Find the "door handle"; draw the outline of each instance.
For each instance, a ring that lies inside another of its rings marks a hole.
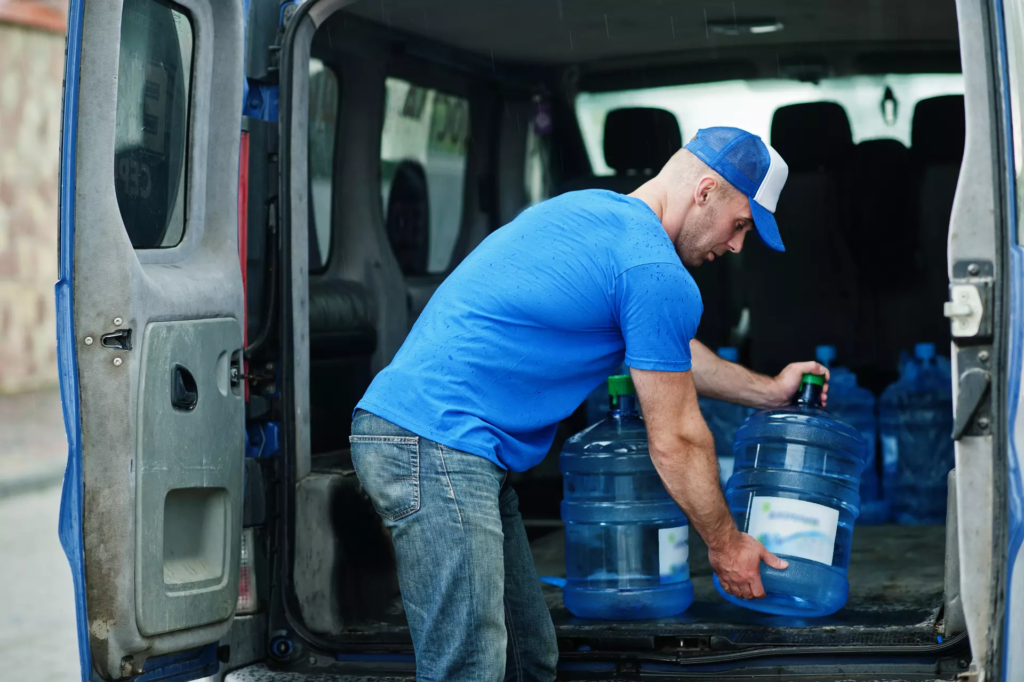
[[[180,365],[176,365],[172,373],[171,400],[173,408],[180,411],[193,411],[198,401],[198,388],[195,379],[188,369]]]

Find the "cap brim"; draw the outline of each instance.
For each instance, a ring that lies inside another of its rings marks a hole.
[[[770,248],[776,251],[784,252],[785,248],[782,241],[774,215],[752,198],[748,196],[752,216],[758,233],[764,243]]]

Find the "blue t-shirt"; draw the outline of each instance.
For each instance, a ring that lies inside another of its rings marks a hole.
[[[689,343],[696,333],[703,308],[697,285],[682,264],[656,214],[643,201],[608,191],[590,190],[565,194],[532,207],[485,239],[438,288],[390,365],[378,374],[357,406],[442,445],[479,455],[510,471],[524,471],[541,462],[550,447],[559,421],[569,416],[597,386],[622,364],[643,370],[686,371],[692,367]]]

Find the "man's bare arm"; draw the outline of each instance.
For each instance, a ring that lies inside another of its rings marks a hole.
[[[669,493],[686,514],[690,523],[705,541],[709,551],[709,559],[727,593],[746,598],[759,598],[765,596],[759,571],[761,560],[776,568],[782,569],[789,565],[769,552],[751,536],[738,531],[730,513],[720,487],[718,466],[712,437],[699,410],[692,372],[663,372],[632,369],[631,373],[643,411],[647,429],[651,458]]]
[[[760,409],[786,406],[798,390],[801,379],[804,373],[824,374],[827,382],[829,374],[825,367],[816,362],[801,362],[789,364],[777,377],[771,377],[754,372],[738,364],[730,362],[719,357],[702,343],[695,339],[690,342],[694,382],[698,395]],[[823,403],[827,402],[827,383],[822,395]]]

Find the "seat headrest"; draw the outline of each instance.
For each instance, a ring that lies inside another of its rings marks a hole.
[[[965,141],[965,120],[964,99],[963,95],[948,95],[921,100],[915,107],[912,121],[911,142],[911,151],[918,162],[929,163],[960,163],[963,156]]]
[[[833,102],[812,102],[781,107],[774,112],[771,129],[771,144],[789,166],[790,172],[808,171],[837,168],[847,160],[853,148],[852,133],[848,117],[842,106]]]
[[[856,145],[853,150],[852,165],[856,168],[863,167],[873,172],[879,170],[908,163],[908,148],[898,139],[869,139]]]
[[[605,120],[604,141],[605,163],[619,173],[648,170],[657,173],[682,145],[682,138],[679,124],[675,115],[666,110],[655,108],[625,108],[609,111]]]
[[[899,189],[906,185],[911,168],[909,151],[903,143],[894,139],[876,139],[859,143],[854,149],[848,165],[845,230],[847,243],[860,271],[879,275],[875,288],[880,291],[896,291],[910,285],[921,274],[915,263],[919,240],[914,218],[912,193]]]

